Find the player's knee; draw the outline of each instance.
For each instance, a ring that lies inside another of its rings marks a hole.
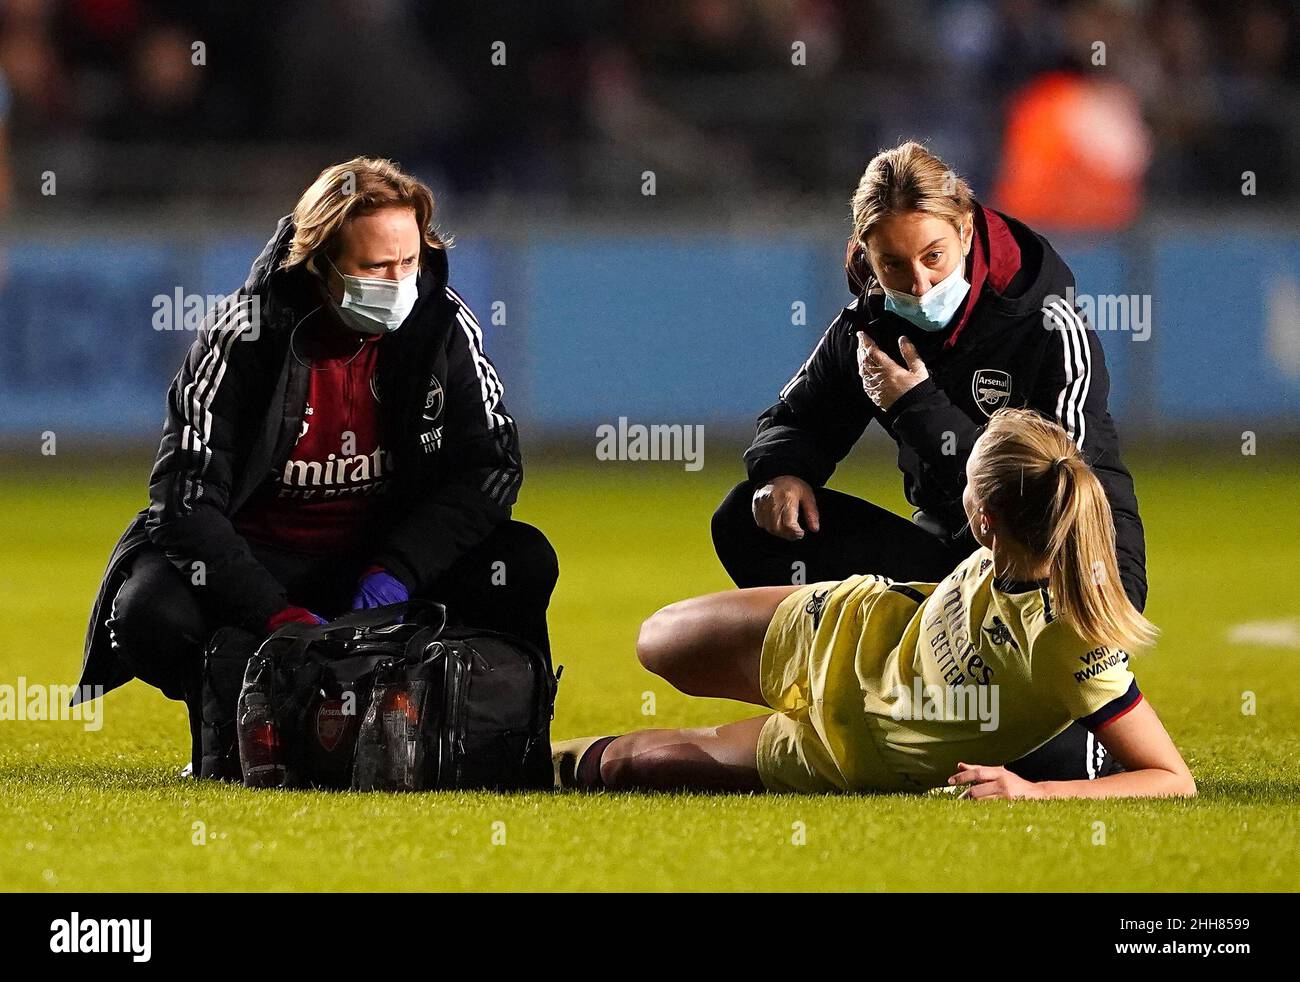
[[[636,652],[641,665],[654,674],[665,677],[680,654],[681,645],[679,604],[675,603],[662,608],[642,623],[636,644]]]
[[[644,620],[640,627],[635,647],[636,653],[640,663],[644,668],[653,673],[658,674],[660,655],[660,630],[656,621],[659,611]]]

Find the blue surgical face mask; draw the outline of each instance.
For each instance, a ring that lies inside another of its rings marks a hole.
[[[418,298],[417,271],[409,273],[400,280],[342,274],[330,259],[330,265],[343,280],[343,296],[339,305],[341,318],[354,330],[361,334],[374,335],[397,330],[412,310]]]
[[[964,262],[959,262],[950,274],[918,298],[910,294],[893,290],[881,283],[881,287],[886,295],[885,308],[903,318],[922,330],[934,333],[945,328],[952,319],[971,287],[964,275]]]

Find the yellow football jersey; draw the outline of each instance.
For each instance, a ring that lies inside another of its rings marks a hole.
[[[1045,582],[1011,582],[995,577],[991,551],[980,548],[939,584],[897,583],[874,575],[803,586],[780,604],[765,638],[761,669],[764,696],[777,712],[766,724],[759,745],[759,772],[772,790],[920,790],[944,784],[960,762],[1001,765],[1026,755],[1078,719],[1094,732],[1130,710],[1141,698],[1124,651],[1091,645],[1053,613]]]

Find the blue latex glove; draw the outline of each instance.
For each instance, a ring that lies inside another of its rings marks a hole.
[[[409,592],[403,583],[381,567],[372,567],[363,576],[359,583],[357,591],[352,602],[352,609],[365,609],[405,602],[410,599]]]

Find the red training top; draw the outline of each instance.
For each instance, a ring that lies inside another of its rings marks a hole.
[[[382,446],[380,410],[375,381],[380,337],[364,337],[331,325],[307,337],[300,333],[292,355],[312,366],[300,437],[283,469],[260,488],[232,519],[235,529],[249,540],[310,555],[339,555],[358,551],[365,545],[384,495],[391,489],[392,457]]]

